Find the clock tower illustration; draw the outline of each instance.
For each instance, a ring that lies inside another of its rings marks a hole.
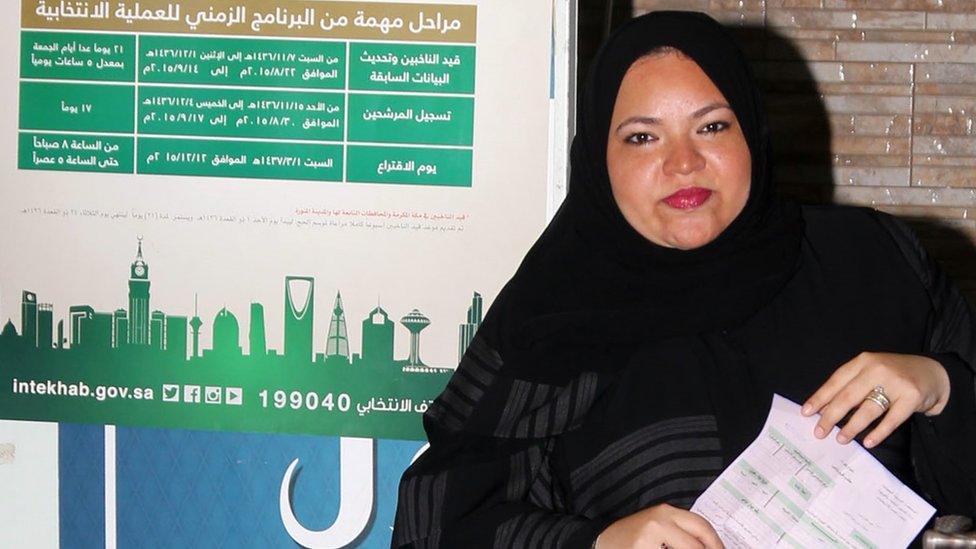
[[[129,290],[129,305],[128,344],[136,346],[149,346],[150,321],[149,314],[149,290],[150,286],[148,266],[143,258],[141,244],[143,238],[139,237],[137,255],[130,267]]]

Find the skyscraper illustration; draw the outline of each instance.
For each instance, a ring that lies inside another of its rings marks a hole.
[[[416,308],[399,320],[410,334],[409,357],[395,357],[396,321],[378,304],[362,321],[362,343],[359,354],[351,346],[342,292],[336,293],[324,342],[314,343],[314,278],[309,276],[286,276],[282,347],[269,348],[264,306],[258,302],[250,303],[248,333],[226,306],[213,317],[212,332],[201,342],[204,323],[200,316],[198,295],[194,295],[193,315],[177,316],[150,308],[150,283],[148,266],[140,239],[128,278],[128,306],[100,311],[87,304],[70,305],[63,319],[55,319],[53,304],[39,303],[35,292],[23,290],[21,317],[4,325],[0,342],[0,370],[15,362],[5,360],[7,353],[32,349],[41,364],[74,368],[73,374],[84,375],[104,369],[112,377],[129,371],[122,365],[135,361],[147,372],[154,371],[174,382],[195,372],[212,371],[224,375],[251,358],[263,368],[285,367],[278,379],[306,382],[315,379],[321,386],[346,385],[353,387],[395,383],[400,374],[433,374],[414,377],[410,388],[436,387],[452,369],[427,365],[421,357],[420,334],[432,322]],[[474,294],[458,345],[466,345],[482,320],[481,294]],[[292,365],[324,363],[335,367],[296,370]],[[186,369],[188,360],[200,368]]]
[[[22,291],[22,298],[21,335],[31,346],[36,346],[37,336],[37,299],[35,293],[28,291]]]
[[[199,349],[199,341],[200,329],[203,323],[198,314],[198,298],[195,294],[194,301],[194,315],[190,321],[190,325],[192,332],[192,352],[191,357],[196,358],[200,356]]]
[[[284,356],[292,361],[307,362],[313,361],[314,279],[310,277],[286,276],[285,281],[284,334]]]
[[[187,352],[187,318],[184,316],[171,316],[167,315],[165,319],[165,344],[164,349],[176,358],[177,357],[181,360],[185,360]]]
[[[129,323],[128,343],[137,346],[147,346],[150,342],[150,329],[149,290],[150,286],[148,264],[143,260],[140,237],[138,244],[137,256],[130,267],[129,290],[129,307],[128,311]]]
[[[329,328],[326,347],[326,364],[349,364],[349,346],[347,334],[346,322],[341,298],[341,294],[337,292]]]
[[[380,366],[389,365],[394,362],[394,341],[395,323],[389,319],[387,312],[377,305],[362,322],[362,334],[361,357],[362,364],[366,366]]]
[[[53,344],[53,305],[48,303],[38,304],[37,317],[37,337],[36,344],[39,349],[51,349]]]
[[[250,305],[249,342],[249,355],[253,357],[262,357],[267,354],[266,335],[265,328],[264,309],[262,304],[254,302]]]
[[[482,321],[482,312],[483,302],[482,297],[478,292],[474,292],[472,302],[467,311],[466,322],[461,324],[459,327],[458,362],[462,358]]]
[[[87,339],[86,327],[90,324],[95,314],[92,307],[85,305],[76,305],[69,307],[70,335],[70,347],[77,347],[83,345]]]
[[[213,324],[213,338],[212,353],[223,356],[240,356],[242,352],[240,345],[240,335],[239,324],[235,316],[224,307],[218,313]]]
[[[150,318],[150,346],[155,349],[161,351],[165,349],[165,345],[166,335],[165,331],[166,327],[165,323],[166,315],[161,311],[155,310],[157,311],[152,311]]]
[[[114,312],[113,327],[113,347],[118,348],[126,346],[128,341],[128,314],[127,310],[123,308],[119,308]]]
[[[420,332],[430,324],[430,320],[416,309],[413,309],[410,313],[401,318],[400,322],[407,328],[411,335],[410,342],[410,353],[407,366],[412,367],[421,367],[425,366],[420,357]]]
[[[87,348],[110,349],[113,342],[112,331],[112,327],[114,316],[112,313],[99,312],[94,312],[84,328],[84,343]]]

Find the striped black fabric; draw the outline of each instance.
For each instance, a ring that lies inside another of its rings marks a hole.
[[[449,431],[458,431],[464,428],[471,416],[475,403],[482,399],[489,388],[495,385],[502,365],[501,357],[480,338],[475,337],[464,354],[456,372],[443,392],[431,406],[426,415],[432,420],[439,422]]]
[[[559,549],[577,531],[585,525],[584,521],[568,516],[560,516],[540,511],[512,518],[501,525],[497,530],[494,541],[494,547],[503,548],[526,547],[552,549]]]
[[[398,547],[486,547],[501,548],[574,547],[591,538],[609,517],[620,517],[659,501],[687,507],[721,470],[722,460],[715,416],[698,415],[661,419],[626,433],[604,447],[589,449],[589,460],[566,462],[567,443],[558,434],[588,432],[578,428],[583,417],[589,417],[600,390],[600,378],[596,373],[584,372],[560,387],[506,376],[500,356],[477,335],[448,386],[424,417],[433,446],[406,472],[401,483],[393,546]],[[470,526],[469,535],[454,530],[447,539],[442,525],[461,521]],[[585,439],[570,444],[584,449],[590,446]],[[459,431],[466,433],[465,438],[453,435]]]
[[[395,530],[401,534],[401,541],[394,540],[398,543],[407,540],[418,540],[424,543],[415,545],[419,549],[423,547],[439,547],[438,541],[442,518],[445,493],[447,486],[447,473],[442,474],[418,476],[401,483],[398,493],[398,500],[405,512],[396,515]]]
[[[569,428],[575,419],[583,416],[578,412],[589,409],[595,395],[597,383],[597,375],[592,373],[584,373],[566,386],[558,388],[547,385],[516,380],[512,381],[512,389],[502,411],[502,415],[494,434],[501,437],[524,438],[538,438],[552,432],[561,432]]]
[[[608,515],[619,516],[629,514],[654,502],[679,500],[684,504],[689,496],[694,497],[701,493],[721,471],[723,467],[716,422],[714,416],[693,416],[660,421],[634,432],[611,445],[593,459],[573,471],[571,476],[574,510],[589,517]]]

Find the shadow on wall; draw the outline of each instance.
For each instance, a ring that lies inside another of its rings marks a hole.
[[[834,202],[837,185],[830,118],[815,78],[805,63],[783,63],[783,61],[804,61],[802,54],[792,41],[767,27],[744,26],[732,29],[750,58],[764,94],[771,128],[774,175],[781,196],[803,203],[825,204]],[[927,216],[921,209],[919,215],[899,215],[915,230],[927,249],[972,303],[976,306],[976,244],[965,231],[933,213]],[[776,52],[776,60],[768,59],[769,52]]]

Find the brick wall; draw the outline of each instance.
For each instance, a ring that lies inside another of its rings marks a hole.
[[[976,299],[976,0],[632,0],[634,15],[657,9],[702,10],[734,28],[753,64],[765,91],[774,138],[778,179],[785,193],[804,199],[873,206],[911,221],[929,249],[975,303]]]

